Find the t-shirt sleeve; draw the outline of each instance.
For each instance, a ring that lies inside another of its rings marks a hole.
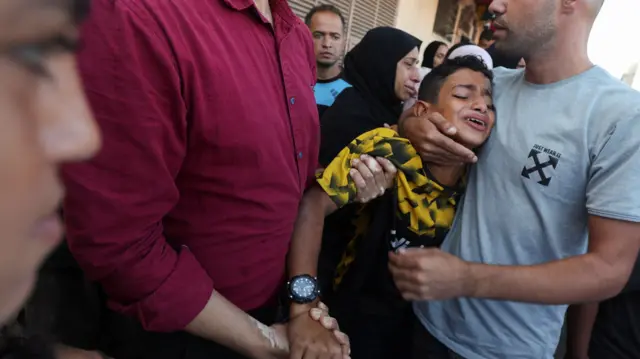
[[[589,171],[589,178],[586,191],[586,205],[589,214],[613,219],[636,222],[640,222],[640,176],[640,112],[636,112],[633,116],[619,122],[611,128],[598,147],[599,151],[591,156],[591,165]]]
[[[376,157],[389,157],[392,153],[392,146],[393,138],[400,140],[394,130],[384,128],[380,128],[365,133],[359,136],[354,140],[338,154],[322,172],[317,174],[317,182],[330,197],[336,205],[340,208],[355,201],[357,192],[355,184],[349,173],[352,166],[352,160],[360,157],[361,155],[366,154]]]

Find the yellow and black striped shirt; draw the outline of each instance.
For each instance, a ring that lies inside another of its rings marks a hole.
[[[430,246],[439,246],[452,224],[459,195],[458,191],[440,185],[431,175],[413,146],[393,130],[386,128],[379,128],[360,135],[338,154],[317,178],[318,183],[339,208],[354,202],[356,198],[356,187],[349,174],[352,160],[366,154],[375,157],[384,157],[393,163],[398,170],[394,189],[398,207],[396,211],[397,234],[390,244],[392,248]],[[349,243],[335,274],[335,285],[340,283],[349,266],[355,258],[356,243],[364,237],[370,224],[370,217],[364,205],[354,223],[356,228],[355,235]]]

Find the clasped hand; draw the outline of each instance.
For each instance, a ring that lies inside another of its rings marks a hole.
[[[348,337],[340,331],[337,321],[329,315],[328,309],[324,304],[320,303],[317,308],[313,308],[307,313],[303,313],[291,318],[287,326],[287,333],[289,341],[290,359],[349,359],[350,349]]]

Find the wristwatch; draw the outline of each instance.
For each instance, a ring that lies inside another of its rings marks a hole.
[[[304,304],[312,302],[319,297],[320,293],[317,278],[304,274],[295,276],[287,283],[288,295],[292,302],[299,304]]]

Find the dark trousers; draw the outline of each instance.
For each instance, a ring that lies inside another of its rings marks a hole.
[[[453,352],[432,335],[428,331],[416,317],[414,320],[413,341],[412,354],[411,359],[464,359],[464,358]]]
[[[351,359],[409,359],[411,350],[411,327],[413,320],[413,312],[409,310],[403,312],[399,312],[397,316],[391,317],[370,313],[358,313],[353,317],[348,329],[346,329],[350,338],[351,348]]]
[[[357,294],[341,292],[340,297],[335,293],[331,296],[324,298],[330,309],[330,314],[337,319],[341,330],[349,336],[351,347],[351,359],[409,359],[410,355],[414,314],[410,303],[404,301],[400,298],[393,300],[384,295],[370,295],[362,293]]]
[[[136,320],[111,311],[106,305],[106,297],[98,285],[87,280],[64,244],[59,247],[41,269],[35,291],[21,314],[21,320],[28,334],[36,334],[45,336],[52,341],[88,350],[99,350],[111,357],[118,359],[242,359],[243,357],[220,345],[183,332],[167,333],[155,333],[145,332]],[[268,325],[273,324],[278,318],[278,305],[274,304],[248,312],[251,316]]]

